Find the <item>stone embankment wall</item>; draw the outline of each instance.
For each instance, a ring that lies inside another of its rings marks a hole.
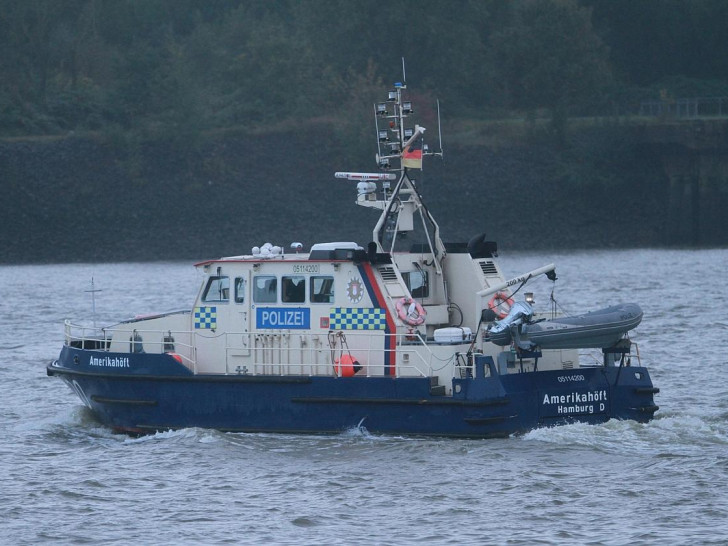
[[[307,246],[320,241],[351,240],[364,245],[369,241],[377,213],[354,206],[355,185],[332,177],[336,170],[369,171],[374,166],[373,157],[348,154],[349,146],[336,142],[329,131],[319,128],[288,134],[211,137],[188,144],[114,144],[99,138],[73,137],[51,140],[0,141],[0,263],[201,259],[249,253],[251,247],[268,241],[286,247],[295,240]],[[468,144],[448,146],[444,160],[431,159],[417,178],[424,197],[439,223],[446,242],[465,241],[482,231],[498,242],[502,253],[512,250],[544,250],[586,248],[623,248],[680,245],[728,245],[728,224],[725,218],[727,167],[724,158],[708,169],[712,187],[708,201],[685,201],[661,144],[634,149],[623,157],[588,158],[578,153],[556,154],[548,145],[515,145],[495,150]],[[703,219],[704,206],[720,212]]]
[[[687,122],[666,122],[656,126],[646,126],[640,129],[638,137],[651,155],[658,157],[668,180],[667,192],[666,231],[668,241],[675,245],[698,246],[728,246],[728,122],[721,120],[691,120]]]

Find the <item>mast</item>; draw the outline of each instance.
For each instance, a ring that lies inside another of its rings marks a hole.
[[[414,113],[412,102],[405,97],[407,88],[403,58],[403,80],[394,83],[385,100],[374,104],[377,151],[375,158],[380,173],[338,172],[335,177],[357,181],[357,204],[381,210],[381,215],[373,230],[372,236],[379,252],[416,252],[432,254],[438,275],[442,273],[441,262],[445,254],[445,248],[439,234],[439,226],[428,210],[417,187],[416,173],[421,172],[425,157],[436,155],[442,157],[441,136],[439,152],[430,152],[424,141],[425,128],[417,124],[408,125]],[[439,122],[439,105],[438,101],[438,126]],[[394,188],[390,187],[395,179]]]
[[[378,166],[381,170],[396,170],[400,172],[399,180],[391,192],[385,190],[383,212],[373,232],[373,237],[381,252],[394,252],[398,235],[415,230],[415,223],[420,224],[419,228],[424,232],[425,241],[435,259],[437,271],[441,272],[440,263],[445,254],[445,249],[439,234],[439,226],[428,210],[416,186],[415,173],[422,170],[425,157],[435,155],[442,157],[442,151],[432,154],[424,140],[425,128],[417,124],[407,126],[414,113],[413,103],[404,96],[407,89],[405,67],[403,58],[403,81],[394,83],[393,88],[388,92],[387,101],[375,104],[378,152],[376,159]],[[383,130],[378,120],[383,120],[386,126]],[[382,154],[382,147],[389,153]],[[439,101],[438,103],[438,126],[439,124]]]

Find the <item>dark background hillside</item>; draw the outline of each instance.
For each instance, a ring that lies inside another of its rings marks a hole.
[[[5,196],[0,213],[5,220],[0,237],[4,255],[20,261],[88,260],[202,258],[249,253],[252,246],[270,242],[286,246],[296,240],[308,245],[325,240],[352,240],[364,245],[370,240],[377,213],[354,205],[356,184],[333,178],[334,170],[361,170],[374,163],[369,157],[342,162],[345,155],[326,125],[290,133],[269,133],[254,136],[226,135],[208,139],[193,157],[184,157],[167,143],[149,144],[126,156],[117,155],[118,149],[93,139],[69,138],[48,142],[22,141],[0,144],[0,163],[5,166]],[[418,184],[441,227],[446,241],[465,241],[484,231],[506,249],[602,248],[665,245],[666,179],[651,173],[661,170],[642,155],[619,151],[619,173],[632,175],[597,184],[584,183],[577,172],[571,172],[573,158],[558,157],[547,145],[515,145],[496,150],[474,145],[452,144],[443,161],[432,160],[418,176]],[[596,138],[594,132],[581,132],[581,138]]]
[[[420,182],[448,240],[463,240],[484,229],[506,248],[532,248],[728,244],[728,230],[716,211],[705,222],[704,202],[715,208],[728,204],[726,146],[722,125],[710,131],[710,143],[663,142],[675,124],[685,123],[678,108],[684,97],[711,99],[728,96],[728,3],[718,0],[627,0],[403,1],[391,5],[349,0],[253,1],[231,0],[0,0],[0,250],[0,261],[42,261],[195,258],[247,252],[264,237],[283,245],[297,238],[308,244],[322,237],[368,241],[372,212],[352,207],[353,189],[332,178],[333,170],[372,170],[371,105],[401,75],[401,56],[406,57],[408,82],[420,119],[433,135],[435,98],[441,99],[446,153],[444,163],[428,162]],[[687,236],[669,228],[682,222],[695,227]],[[644,117],[647,100],[653,113],[657,104],[659,117]],[[697,164],[708,174],[687,179]],[[685,158],[686,167],[676,167],[667,157]],[[658,133],[645,138],[645,125]]]

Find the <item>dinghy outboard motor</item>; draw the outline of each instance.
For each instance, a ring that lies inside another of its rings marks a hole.
[[[533,310],[531,306],[524,301],[519,301],[514,303],[507,316],[501,320],[496,322],[487,332],[487,340],[499,346],[505,346],[510,344],[512,339],[512,328],[516,328],[522,324],[530,321],[533,315]]]

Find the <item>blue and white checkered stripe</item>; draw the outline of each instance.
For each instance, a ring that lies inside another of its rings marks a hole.
[[[330,329],[353,330],[384,330],[386,327],[386,310],[382,308],[332,308],[330,312]]]
[[[194,325],[195,329],[216,329],[217,325],[216,323],[217,319],[216,311],[216,307],[212,306],[213,307],[196,307],[194,310]]]

